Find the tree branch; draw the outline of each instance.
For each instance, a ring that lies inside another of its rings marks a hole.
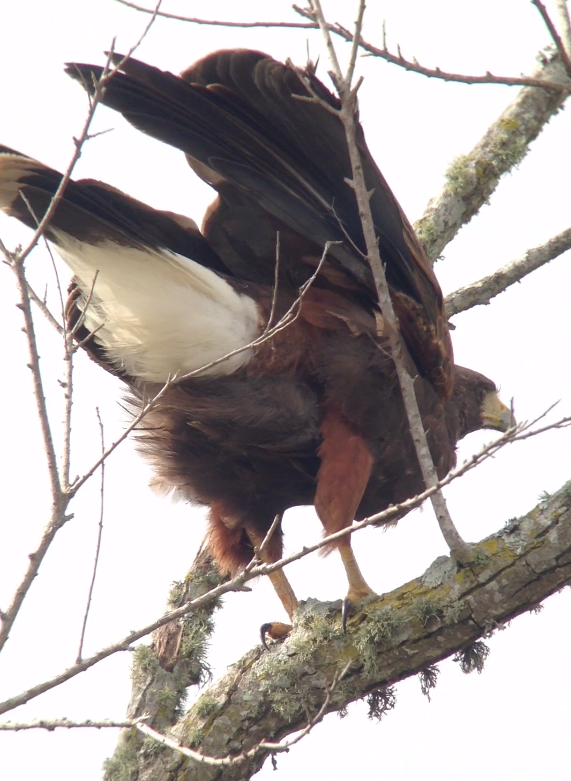
[[[571,482],[519,520],[511,520],[502,531],[477,544],[475,561],[459,576],[453,560],[441,556],[422,576],[369,604],[348,624],[347,635],[341,631],[338,603],[321,603],[309,599],[298,612],[293,633],[285,643],[276,645],[268,652],[256,647],[235,664],[224,678],[207,690],[169,734],[175,740],[206,755],[221,758],[243,754],[271,739],[273,743],[304,727],[323,704],[333,671],[340,669],[339,659],[353,662],[332,696],[327,711],[339,710],[355,700],[387,691],[391,685],[459,652],[459,662],[474,654],[482,661],[482,647],[473,644],[513,618],[529,610],[571,581]],[[137,751],[116,756],[105,778],[109,781],[123,777],[194,781],[238,781],[252,776],[272,751],[266,748],[237,765],[209,767],[166,751],[154,754],[141,746]]]
[[[467,84],[491,84],[513,86],[530,86],[553,90],[557,92],[561,92],[561,85],[558,81],[524,76],[497,76],[488,72],[484,75],[478,76],[444,71],[438,67],[430,68],[421,65],[416,59],[408,60],[402,55],[399,46],[397,55],[389,51],[383,39],[383,47],[376,46],[359,37],[358,48],[370,55],[377,57],[406,70],[431,78]],[[312,19],[311,12],[294,4],[293,9],[308,22],[244,21],[230,21],[207,19],[176,14],[161,11],[156,14],[165,19],[205,26],[251,29],[249,28],[318,29],[318,25]],[[338,23],[325,23],[329,32],[338,36],[351,44],[354,40],[353,33]],[[120,4],[143,13],[152,14],[153,10],[127,0],[115,0]]]
[[[488,200],[498,185],[502,176],[518,165],[528,152],[528,146],[539,134],[544,126],[561,107],[568,93],[558,93],[530,87],[522,89],[514,100],[491,126],[471,152],[456,159],[446,173],[446,182],[440,194],[430,201],[423,216],[414,226],[419,238],[424,244],[432,263],[440,256],[444,248],[455,236],[463,225],[467,224]],[[568,88],[571,84],[559,59],[555,57],[543,61],[536,72],[558,81]]]
[[[477,76],[444,71],[438,67],[430,68],[423,66],[415,59],[409,60],[404,57],[399,46],[397,46],[397,54],[390,52],[387,47],[385,32],[383,28],[383,44],[381,48],[363,40],[362,36],[359,37],[359,48],[368,54],[377,57],[406,70],[417,74],[450,82],[469,84],[494,84],[508,86],[522,86],[539,87],[561,92],[561,85],[558,81],[547,78],[521,76],[517,77],[507,76],[495,76],[488,71],[485,75]],[[327,30],[349,42],[354,40],[353,33],[337,23],[326,23]],[[312,19],[312,11],[293,5],[294,10],[301,16],[308,19]]]
[[[165,11],[160,11],[155,15],[172,20],[206,26],[238,28],[281,28],[304,29],[317,29],[317,24],[310,22],[287,22],[265,21],[234,21],[212,20],[169,13]],[[141,12],[149,14],[154,12],[151,9],[141,6],[128,0],[115,0],[120,4]]]
[[[131,632],[126,636],[50,679],[42,682],[0,704],[0,714],[7,712],[23,704],[69,680],[112,655],[121,651],[132,650],[133,643],[160,628],[197,611],[212,603],[225,593],[243,590],[246,582],[284,567],[319,550],[349,534],[353,534],[369,526],[398,519],[415,507],[419,506],[436,491],[460,477],[496,453],[507,444],[541,434],[546,431],[571,425],[571,418],[567,417],[541,428],[532,428],[551,410],[547,411],[531,423],[521,424],[488,444],[450,473],[435,486],[428,488],[419,495],[387,509],[340,531],[322,538],[319,542],[304,546],[302,550],[287,556],[272,564],[262,564],[248,568],[230,580],[218,579],[216,572],[211,573],[216,582],[210,589],[171,609],[164,615],[147,625]],[[168,641],[169,633],[157,653],[163,667],[168,665],[174,643]]]
[[[384,265],[381,259],[361,159],[356,136],[356,94],[359,84],[352,88],[351,81],[355,59],[351,57],[347,76],[342,74],[319,0],[310,0],[313,17],[320,25],[333,68],[332,76],[339,94],[341,105],[338,116],[345,130],[353,180],[348,183],[353,189],[357,203],[367,251],[367,258],[374,280],[381,312],[389,327],[389,348],[395,367],[412,438],[424,483],[427,488],[436,488],[439,484],[438,476],[432,459],[417,400],[413,380],[402,359],[402,349],[399,324],[393,305],[386,278]],[[451,518],[442,492],[437,489],[430,497],[441,531],[451,551],[462,560],[469,559],[470,547],[463,541]],[[354,36],[355,40],[359,40],[365,5],[364,0],[360,0]],[[315,95],[314,101],[324,104]],[[327,105],[328,111],[333,109]]]
[[[523,256],[511,262],[489,275],[465,287],[458,289],[445,297],[445,308],[447,317],[451,317],[474,306],[490,304],[491,299],[503,292],[509,287],[553,259],[571,249],[571,228],[568,228],[541,245],[526,251]]]
[[[555,2],[558,14],[561,30],[562,43],[569,58],[571,58],[571,20],[567,0],[555,0]]]
[[[571,59],[555,25],[541,0],[532,0],[532,4],[537,8],[547,28],[567,73],[567,74],[571,79]]]

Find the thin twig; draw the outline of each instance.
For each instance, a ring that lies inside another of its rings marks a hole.
[[[355,70],[357,57],[361,43],[361,34],[366,3],[361,1],[358,6],[358,11],[357,18],[355,22],[355,33],[351,45],[351,50],[346,75],[345,77],[348,84],[352,84]]]
[[[567,54],[571,59],[571,20],[567,0],[555,0],[555,5],[558,13],[561,30],[562,42]]]
[[[61,498],[60,502],[52,503],[51,517],[43,533],[39,544],[35,551],[28,556],[29,562],[25,573],[12,598],[10,605],[2,614],[2,625],[0,631],[0,652],[5,644],[25,598],[36,576],[48,550],[56,534],[63,525],[74,517],[70,514],[66,514],[67,502]]]
[[[275,256],[274,279],[274,283],[270,313],[266,327],[264,330],[264,335],[267,335],[268,331],[271,329],[275,312],[277,302],[279,285],[280,254],[281,248],[280,231],[276,231],[276,251]]]
[[[141,410],[122,433],[116,441],[110,445],[83,475],[79,477],[69,486],[66,495],[71,497],[75,495],[86,482],[94,475],[97,470],[138,425],[148,413],[160,400],[173,385],[174,381],[168,380],[161,389],[149,402],[145,404]]]
[[[299,317],[304,297],[318,275],[327,256],[330,247],[337,242],[326,242],[319,262],[313,274],[299,289],[299,294],[285,314],[275,326],[266,331],[259,337],[248,344],[234,350],[187,374],[170,378],[161,389],[140,411],[121,435],[82,476],[76,479],[66,490],[66,496],[74,496],[86,481],[90,479],[100,466],[117,448],[139,424],[148,413],[155,406],[171,387],[189,378],[200,375],[207,370],[237,354],[257,347],[271,339],[274,335],[290,325]]]
[[[355,90],[341,72],[335,53],[330,58],[341,102],[339,117],[345,129],[353,179],[351,183],[357,202],[370,265],[376,286],[381,311],[389,326],[389,345],[402,394],[411,434],[426,488],[438,486],[439,481],[429,448],[414,388],[414,382],[402,361],[399,324],[395,313],[379,251],[361,159],[356,137],[355,118]],[[457,531],[450,516],[443,494],[438,490],[430,497],[442,532],[451,551],[462,560],[468,559],[470,550]],[[329,52],[333,50],[332,40],[321,7],[320,0],[310,0],[314,19],[319,23]],[[364,0],[360,0],[358,20],[363,21]],[[358,25],[353,35],[355,39],[359,39],[361,31]]]
[[[64,391],[64,415],[60,481],[64,491],[68,484],[71,454],[71,418],[73,399],[73,354],[65,317],[65,306],[61,282],[52,249],[45,236],[45,225],[41,237],[51,261],[52,268],[56,283],[60,307],[60,317],[62,324],[61,331],[64,349],[64,380],[59,383]],[[19,190],[19,196],[24,202],[29,213],[36,224],[36,228],[40,227],[41,222],[35,213],[31,204],[26,196],[24,190]],[[20,262],[18,257],[15,262]]]
[[[12,269],[15,275],[20,301],[17,306],[23,313],[25,325],[24,329],[26,336],[29,354],[29,365],[32,375],[32,379],[37,411],[43,442],[44,451],[46,456],[48,473],[50,481],[51,497],[53,505],[57,504],[61,495],[61,487],[57,464],[57,460],[54,443],[49,421],[41,371],[37,342],[26,281],[24,268],[21,262],[12,263]],[[3,645],[0,638],[0,650]]]
[[[73,516],[67,513],[68,504],[77,489],[85,480],[75,482],[75,491],[64,490],[58,470],[53,438],[49,423],[39,363],[39,358],[24,268],[25,260],[44,233],[60,201],[85,142],[89,137],[89,130],[96,107],[101,97],[106,81],[110,76],[109,64],[112,56],[113,44],[101,78],[97,83],[93,94],[90,98],[90,108],[79,139],[74,139],[75,151],[45,214],[39,224],[28,246],[18,253],[7,253],[6,257],[15,275],[20,296],[19,308],[23,310],[34,388],[34,392],[47,462],[50,482],[52,505],[50,519],[43,533],[39,544],[34,553],[30,554],[28,567],[12,598],[9,608],[1,614],[2,624],[0,631],[0,652],[5,644],[23,603],[47,552],[57,533]],[[128,57],[133,53],[147,34],[153,24],[162,1],[159,0],[153,15],[136,44],[129,51]],[[117,68],[124,63],[124,58]]]
[[[571,426],[571,417],[565,417],[536,431],[531,428],[550,411],[551,407],[533,421],[520,424],[484,447],[459,467],[453,470],[434,487],[427,489],[416,496],[340,531],[323,538],[318,542],[271,564],[261,564],[223,583],[197,598],[165,614],[151,623],[129,634],[125,637],[59,674],[5,701],[0,704],[0,713],[5,713],[60,685],[112,655],[119,652],[131,649],[133,643],[150,634],[160,627],[199,609],[226,593],[242,590],[245,582],[278,570],[315,552],[346,536],[372,525],[377,525],[399,516],[420,505],[437,490],[447,485],[497,453],[505,445],[537,435],[549,430]]]
[[[206,20],[207,19],[189,17],[170,13],[161,10],[157,15],[163,18],[200,25],[242,28],[281,28],[304,29],[318,29],[315,23],[265,21],[254,21],[250,22],[236,21]],[[116,2],[133,9],[147,14],[153,13],[151,9],[139,5],[128,0],[116,0]]]
[[[32,238],[25,249],[19,253],[15,262],[21,265],[43,235],[53,216],[62,198],[75,166],[82,153],[84,143],[89,139],[89,129],[93,120],[96,108],[102,96],[105,83],[110,72],[110,66],[113,46],[112,46],[103,70],[102,77],[96,85],[93,93],[90,97],[88,113],[79,137],[74,142],[75,149],[71,159],[53,196],[47,210],[39,222]]]
[[[40,297],[26,279],[26,287],[28,296],[34,303],[46,318],[50,324],[60,335],[64,333],[64,330],[47,306],[45,298]],[[0,240],[0,252],[4,255],[6,264],[11,267],[18,256],[18,250],[14,251],[8,250],[1,238]]]
[[[262,542],[257,551],[261,561],[263,552],[265,551],[274,533],[280,522],[282,517],[280,514],[276,514],[272,523]]]
[[[265,329],[261,335],[247,344],[228,353],[223,356],[208,363],[203,366],[184,375],[173,378],[173,383],[180,383],[189,378],[200,375],[211,368],[238,354],[255,348],[268,341],[276,334],[280,332],[297,320],[301,312],[303,299],[319,274],[328,254],[330,247],[341,242],[335,241],[326,241],[320,260],[313,274],[299,289],[299,294],[288,309],[275,326],[269,329]]]
[[[75,166],[82,153],[84,143],[90,138],[89,131],[97,107],[102,97],[107,82],[116,70],[124,65],[125,61],[137,50],[150,30],[159,12],[163,0],[159,0],[151,14],[151,18],[137,41],[129,50],[127,54],[114,68],[111,64],[114,52],[114,41],[108,53],[101,77],[89,95],[89,110],[80,135],[74,142],[75,150],[70,162],[50,203],[48,209],[41,219],[33,236],[27,247],[18,255],[17,262],[22,264],[44,233],[52,218],[62,198]]]
[[[96,282],[99,274],[99,270],[96,270],[94,274],[92,282],[88,296],[77,320],[70,332],[71,336],[75,336],[80,327],[84,325],[88,309],[93,299]],[[87,338],[91,338],[94,332],[91,332]],[[77,344],[75,348],[77,350]]]
[[[70,468],[71,460],[71,434],[73,399],[73,387],[74,353],[72,347],[71,337],[67,331],[67,325],[63,333],[64,341],[64,359],[65,373],[64,380],[60,383],[64,391],[64,410],[63,435],[61,465],[61,480],[64,492],[66,491],[69,485]]]
[[[438,67],[430,68],[421,65],[415,60],[409,60],[403,57],[399,46],[396,54],[389,51],[386,42],[386,31],[383,24],[383,47],[378,47],[359,38],[359,48],[371,55],[382,59],[389,63],[420,75],[450,82],[455,82],[467,84],[492,84],[508,86],[516,86],[539,87],[559,92],[569,88],[556,81],[524,76],[515,77],[509,76],[496,76],[489,72],[481,76],[477,76],[444,71]],[[331,24],[326,22],[325,25],[328,31],[349,42],[354,41],[354,34],[339,24]],[[294,10],[304,18],[313,19],[311,10],[294,5]]]
[[[92,601],[93,594],[97,573],[100,556],[103,529],[104,509],[105,471],[106,462],[102,460],[101,465],[100,500],[100,511],[94,561],[91,580],[89,588],[85,612],[84,614],[76,663],[80,663],[82,659],[83,648],[88,618]],[[104,428],[100,413],[99,408],[95,408],[100,432],[101,449],[102,455],[105,451],[105,447]]]
[[[555,81],[523,76],[516,77],[508,76],[497,76],[488,72],[484,75],[476,76],[444,71],[439,68],[429,68],[421,65],[415,60],[407,60],[400,52],[396,55],[390,52],[386,45],[386,35],[383,31],[383,46],[379,47],[365,41],[360,37],[359,48],[371,55],[381,58],[394,65],[427,77],[453,82],[468,84],[489,84],[515,86],[539,87],[560,92],[563,86]],[[295,12],[311,21],[304,22],[294,22],[256,21],[249,22],[227,21],[184,16],[160,11],[157,15],[166,19],[206,26],[236,28],[318,29],[318,25],[311,20],[311,10],[292,5]],[[353,42],[353,34],[337,23],[326,25],[329,31],[349,42]],[[153,13],[152,9],[146,8],[128,0],[115,0],[123,5],[138,11],[149,14]]]
[[[64,329],[48,308],[45,301],[39,297],[27,280],[27,290],[29,298],[31,299],[58,334],[63,335],[64,333]],[[3,246],[1,248],[4,253],[5,249]]]
[[[556,27],[543,3],[539,0],[532,0],[532,4],[537,8],[548,30],[558,52],[562,62],[564,64],[567,74],[571,79],[571,58],[564,43],[561,38]]]
[[[73,729],[93,728],[97,729],[108,728],[131,728],[137,723],[133,720],[117,721],[105,719],[101,720],[95,720],[75,721],[65,718],[59,719],[44,719],[28,722],[0,722],[0,731],[18,731],[42,729],[51,732],[58,728]]]
[[[279,743],[262,741],[247,751],[235,756],[228,756],[219,758],[205,755],[181,745],[178,741],[154,730],[141,720],[136,721],[133,725],[143,734],[152,738],[157,742],[198,763],[211,766],[227,766],[241,763],[263,751],[268,751],[273,753],[286,752],[311,732],[315,726],[321,722],[325,716],[333,695],[339,683],[354,663],[350,661],[345,666],[341,672],[335,676],[330,686],[327,687],[327,694],[317,714],[312,718],[308,716],[308,724],[293,739]]]

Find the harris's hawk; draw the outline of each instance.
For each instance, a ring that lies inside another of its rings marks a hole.
[[[387,327],[379,308],[354,195],[347,183],[351,172],[344,131],[338,117],[310,97],[315,95],[336,109],[339,102],[313,74],[254,51],[234,50],[212,54],[178,76],[128,58],[106,82],[101,100],[140,130],[183,151],[192,169],[219,193],[204,220],[202,232],[186,217],[155,210],[98,181],[70,181],[45,233],[74,274],[67,306],[68,324],[93,359],[128,384],[135,408],[156,395],[169,378],[179,377],[149,412],[139,436],[140,448],[154,465],[156,487],[209,508],[210,546],[222,568],[235,573],[250,560],[276,517],[295,505],[314,504],[327,535],[424,490],[394,365],[387,348]],[[455,465],[455,446],[464,435],[481,428],[507,429],[513,420],[489,378],[454,364],[441,291],[422,246],[370,154],[358,124],[358,139],[380,251],[399,323],[403,359],[412,376],[434,463],[441,478]],[[62,175],[10,149],[0,148],[0,208],[33,228],[49,206]],[[337,544],[346,569],[351,602],[373,592],[361,575],[347,535]],[[66,71],[92,93],[104,70],[98,66],[71,64]],[[297,601],[284,574],[280,571],[269,575],[291,620]],[[280,558],[283,534],[278,526],[262,555],[270,563]],[[287,312],[295,312],[287,326],[260,340]],[[326,242],[332,242],[324,261],[320,263]]]

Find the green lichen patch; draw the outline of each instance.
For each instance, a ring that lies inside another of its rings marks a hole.
[[[140,685],[144,684],[147,678],[155,673],[159,666],[159,664],[153,649],[148,645],[139,645],[134,652],[131,674],[131,679],[135,685]]]
[[[474,186],[474,168],[473,161],[470,155],[460,155],[453,160],[446,171],[445,175],[446,183],[452,194],[459,195]]]
[[[136,729],[122,731],[118,744],[112,757],[105,760],[103,765],[104,775],[104,781],[136,781],[138,773],[138,765],[137,761],[139,749],[142,742]]]

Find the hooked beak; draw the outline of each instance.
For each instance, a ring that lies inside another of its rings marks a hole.
[[[485,397],[481,407],[481,419],[483,428],[489,428],[505,432],[516,425],[516,421],[511,409],[506,406],[499,398],[496,392],[490,391]]]

